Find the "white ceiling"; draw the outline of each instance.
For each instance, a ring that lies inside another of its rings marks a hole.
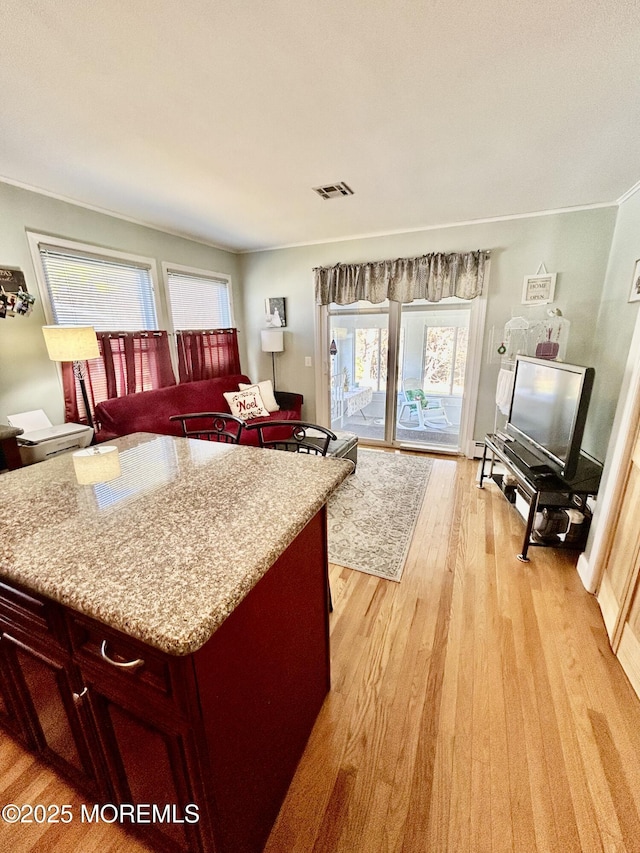
[[[224,247],[246,250],[421,228],[471,220],[614,202],[640,180],[640,4],[635,0],[249,0],[3,0],[0,5],[0,178]],[[310,188],[337,181],[347,181],[355,195],[324,202]]]

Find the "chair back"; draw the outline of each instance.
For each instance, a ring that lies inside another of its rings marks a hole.
[[[245,424],[245,430],[257,430],[259,446],[265,448],[326,456],[330,442],[337,440],[337,436],[330,430],[322,426],[306,422],[289,420],[281,421],[270,421],[253,424],[249,423]],[[274,426],[278,428],[279,437],[275,438],[269,438],[269,432]],[[290,427],[289,435],[282,433],[282,428]]]
[[[245,422],[231,414],[214,412],[201,412],[170,416],[169,421],[181,421],[183,435],[186,437],[232,444],[238,444]]]
[[[419,379],[410,377],[406,378],[402,381],[402,389],[405,391],[422,390],[422,384]]]

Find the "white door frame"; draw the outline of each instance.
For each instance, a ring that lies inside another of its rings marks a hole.
[[[635,437],[635,431],[640,415],[640,311],[636,321],[607,452],[601,487],[599,491],[586,551],[580,555],[577,565],[579,575],[586,589],[594,594],[598,591],[611,546],[615,520],[619,512],[625,484],[625,476],[629,465]]]
[[[315,363],[316,415],[315,422],[330,428],[330,362],[328,338],[328,311],[327,306],[315,305]]]
[[[489,284],[491,260],[489,259],[485,266],[485,283],[482,294],[472,301],[472,307],[470,321],[468,350],[465,385],[460,427],[460,445],[467,458],[473,458],[475,450],[474,433],[479,386],[484,346],[484,335],[487,307],[487,293]]]
[[[486,262],[483,292],[479,297],[470,301],[471,312],[469,330],[469,341],[465,383],[459,435],[459,444],[462,451],[468,458],[473,458],[475,447],[473,439],[480,375],[483,353],[484,333],[487,305],[487,294],[490,278],[490,259]],[[330,361],[328,336],[329,324],[328,306],[316,305],[315,320],[315,372],[316,394],[316,422],[330,427]],[[397,372],[388,368],[385,419],[385,443],[395,422],[397,399]],[[388,365],[396,364],[401,314],[399,303],[389,302],[389,340]],[[396,441],[394,446],[402,446]]]

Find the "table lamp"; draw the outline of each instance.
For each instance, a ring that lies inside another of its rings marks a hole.
[[[273,384],[274,390],[276,386],[275,375],[275,353],[284,351],[284,334],[281,328],[268,328],[261,331],[261,347],[263,352],[270,352],[272,357]]]
[[[101,446],[81,450],[72,454],[73,463],[77,481],[80,485],[103,483],[121,476],[121,469],[118,448],[112,445],[101,445]]]
[[[52,361],[65,362],[73,362],[74,375],[78,379],[89,426],[93,428],[94,424],[86,388],[84,362],[88,359],[98,358],[100,354],[95,329],[91,326],[52,325],[42,327],[44,337],[49,357]]]

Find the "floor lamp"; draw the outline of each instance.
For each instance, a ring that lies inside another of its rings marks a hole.
[[[98,358],[100,354],[95,329],[91,326],[73,326],[54,325],[42,327],[44,337],[49,357],[52,361],[65,362],[73,362],[74,374],[78,379],[89,426],[93,428],[94,424],[85,383],[85,371],[84,362],[89,359]]]
[[[275,353],[284,351],[284,334],[282,329],[277,328],[261,329],[261,347],[263,352],[270,352],[272,359],[273,382],[274,392],[276,387],[275,374]]]

